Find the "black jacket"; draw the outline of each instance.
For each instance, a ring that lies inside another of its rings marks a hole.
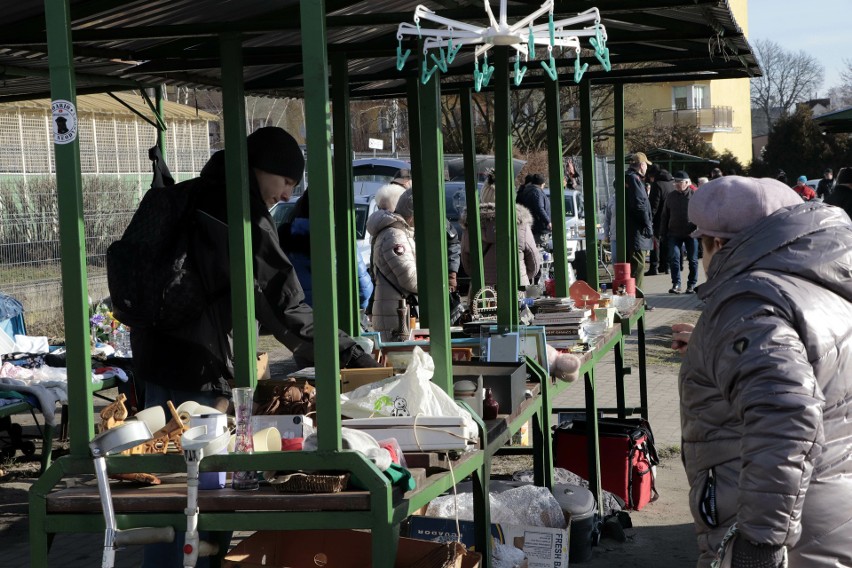
[[[541,188],[532,184],[528,184],[519,190],[516,200],[517,203],[527,208],[533,216],[533,222],[532,231],[536,238],[550,231],[551,215],[550,204],[549,200]]]
[[[824,201],[825,203],[839,207],[846,211],[847,215],[852,216],[852,187],[845,185],[836,185],[831,193],[826,196]]]
[[[233,377],[232,325],[224,151],[215,153],[204,167],[199,177],[182,183],[195,185],[201,196],[195,210],[195,219],[190,229],[191,259],[204,283],[210,305],[196,321],[187,321],[183,327],[166,332],[153,328],[134,328],[131,332],[135,376],[141,380],[184,391],[230,391],[227,381]],[[249,195],[254,286],[255,316],[264,329],[295,353],[309,361],[313,361],[313,312],[304,301],[304,295],[293,267],[280,246],[275,225],[262,199],[254,176],[250,173]],[[339,338],[343,365],[350,359],[354,341],[341,331]]]
[[[819,181],[817,186],[816,193],[817,197],[824,199],[828,198],[832,194],[835,181],[834,179],[830,180],[824,178]]]
[[[688,216],[689,202],[693,192],[689,188],[686,192],[675,191],[669,194],[665,202],[662,207],[661,222],[659,236],[664,237],[688,238],[692,232],[696,230],[697,226],[690,222]]]
[[[649,197],[652,213],[653,234],[658,237],[665,232],[661,223],[664,205],[667,198],[675,189],[673,179],[671,175],[668,171],[663,169],[657,175],[651,186]]]
[[[628,251],[647,251],[653,249],[653,232],[651,208],[647,193],[644,186],[644,181],[641,175],[635,170],[631,168],[627,172],[625,176],[626,204],[626,227],[627,247]]]

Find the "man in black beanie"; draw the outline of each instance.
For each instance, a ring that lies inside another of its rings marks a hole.
[[[187,399],[221,408],[225,407],[230,397],[229,380],[233,378],[232,328],[224,150],[212,155],[199,177],[174,186],[173,191],[186,190],[192,193],[188,215],[188,263],[204,284],[207,307],[199,317],[165,330],[157,327],[133,328],[131,333],[135,378],[146,385],[145,406],[164,405],[168,399],[177,404]],[[283,129],[267,126],[251,134],[246,141],[250,169],[248,186],[254,283],[255,316],[264,331],[270,333],[291,350],[298,359],[307,363],[313,363],[313,312],[304,301],[304,295],[292,265],[281,248],[269,210],[276,202],[289,200],[295,187],[303,177],[305,160],[297,141]],[[361,350],[349,335],[339,332],[341,367],[378,366],[374,359]]]

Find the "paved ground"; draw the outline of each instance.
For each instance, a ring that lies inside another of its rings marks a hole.
[[[628,541],[622,544],[606,539],[595,550],[594,558],[585,565],[591,568],[619,566],[666,568],[680,568],[694,565],[696,554],[691,518],[687,508],[687,485],[679,457],[680,429],[677,384],[678,357],[669,350],[670,325],[677,321],[696,321],[701,305],[694,295],[675,296],[666,293],[671,285],[668,276],[661,275],[644,279],[648,302],[656,308],[647,314],[648,382],[651,423],[659,446],[667,457],[658,469],[657,486],[661,496],[659,500],[632,516],[635,528],[627,531]],[[34,480],[16,466],[19,476],[0,478],[0,541],[4,544],[0,567],[15,568],[29,566],[27,511],[26,493]],[[75,567],[90,567],[99,564],[103,536],[95,534],[56,535],[50,553],[50,566]],[[613,361],[609,356],[599,368],[597,376],[597,396],[599,407],[615,406]],[[141,559],[141,551],[136,547],[118,552],[116,564],[118,568],[137,567]],[[583,406],[583,389],[579,383],[558,398],[556,404],[560,406]],[[628,379],[628,405],[638,405],[638,376],[635,372]],[[636,365],[634,338],[628,345],[627,364]],[[290,364],[277,354],[275,367],[286,368]],[[38,466],[32,465],[28,471],[35,471]]]

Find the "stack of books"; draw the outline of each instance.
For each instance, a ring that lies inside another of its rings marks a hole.
[[[571,340],[576,341],[581,339],[580,332],[581,325],[591,317],[591,310],[587,309],[575,309],[573,308],[563,309],[552,308],[542,308],[534,315],[533,325],[541,325],[545,327],[548,343],[552,340]]]

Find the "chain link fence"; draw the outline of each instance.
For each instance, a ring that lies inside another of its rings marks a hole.
[[[60,336],[64,334],[57,193],[51,127],[48,113],[0,112],[0,291],[17,298],[24,304],[28,333],[36,335]],[[156,131],[152,125],[134,116],[80,115],[78,126],[83,187],[84,234],[89,294],[93,300],[108,296],[106,280],[105,253],[109,244],[121,236],[151,179],[151,166],[146,153],[156,139]],[[195,176],[210,156],[207,122],[203,120],[176,119],[166,121],[166,160],[176,180],[181,181]]]

